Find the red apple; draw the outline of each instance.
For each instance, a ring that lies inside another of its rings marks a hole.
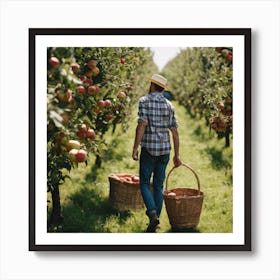
[[[217,47],[214,49],[218,52],[221,52],[222,51],[222,47]]]
[[[134,174],[131,178],[133,182],[139,182],[139,176],[135,175]]]
[[[100,71],[98,67],[94,67],[96,68],[93,68],[91,72],[92,72],[92,74],[94,77],[98,75]]]
[[[77,134],[78,137],[82,138],[86,138],[87,137],[87,133],[82,131],[78,130],[76,134]]]
[[[125,59],[123,58],[121,58],[120,61],[121,64],[125,64]]]
[[[105,106],[105,101],[103,100],[99,100],[98,102],[98,106],[101,108]]]
[[[80,128],[79,128],[77,132],[77,136],[81,138],[86,138],[87,136],[87,132],[88,130],[86,125],[84,124],[82,124]]]
[[[106,107],[110,107],[111,105],[111,101],[107,99],[104,101],[105,108]]]
[[[87,154],[85,150],[81,149],[79,150],[78,150],[75,156],[77,162],[83,162],[87,160]]]
[[[80,65],[77,63],[72,63],[71,66],[71,68],[74,73],[78,73],[80,69]]]
[[[83,94],[86,94],[86,88],[83,86],[78,86],[77,89],[77,93],[85,95]]]
[[[230,51],[226,56],[226,60],[230,62],[232,62],[232,54]]]
[[[89,86],[88,89],[88,93],[91,93],[98,94],[100,89],[98,86],[94,85],[93,86]]]
[[[96,134],[94,130],[92,129],[88,129],[87,133],[87,137],[92,140],[94,140],[96,138]]]
[[[97,64],[95,60],[90,60],[88,63],[88,67],[91,69],[95,68]]]
[[[50,65],[53,67],[55,67],[59,65],[60,63],[59,59],[55,57],[51,57],[49,60]]]
[[[131,183],[132,183],[132,179],[129,177],[123,177],[124,182]]]

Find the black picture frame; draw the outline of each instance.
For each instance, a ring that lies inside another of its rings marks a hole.
[[[129,29],[103,29],[71,28],[67,29],[61,28],[30,28],[29,31],[29,250],[32,251],[251,251],[251,151],[251,28],[162,28],[158,29],[154,28],[137,29],[133,28]],[[160,244],[90,244],[83,245],[79,244],[43,244],[36,242],[36,172],[40,163],[36,161],[36,146],[37,142],[36,137],[36,110],[40,110],[35,106],[38,84],[36,74],[36,39],[40,36],[67,36],[65,35],[74,36],[94,36],[98,35],[107,36],[113,35],[138,36],[146,35],[147,36],[168,36],[166,35],[177,36],[242,36],[244,39],[244,46],[242,46],[244,53],[244,107],[244,153],[243,157],[244,161],[244,230],[244,240],[243,244],[225,244],[221,245],[217,244],[168,244],[164,245]]]

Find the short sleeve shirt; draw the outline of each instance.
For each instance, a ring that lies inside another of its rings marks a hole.
[[[171,147],[169,130],[177,128],[178,124],[175,116],[174,107],[161,93],[155,92],[151,92],[145,96],[141,97],[139,101],[138,122],[146,122],[147,124],[144,135],[141,142],[141,147],[145,147],[150,154],[156,156],[164,155],[170,153]]]

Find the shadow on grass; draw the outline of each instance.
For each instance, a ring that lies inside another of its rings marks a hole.
[[[107,198],[103,198],[101,194],[97,190],[84,188],[72,195],[71,195],[69,204],[64,205],[62,211],[65,218],[63,223],[54,231],[59,232],[100,232],[98,233],[107,232],[111,232],[104,225],[108,219],[113,219],[116,223],[120,224],[124,224],[131,215],[130,211],[126,211],[120,212],[113,208]]]
[[[118,149],[119,144],[122,144],[120,139],[118,138],[116,138],[112,140],[109,147],[108,148],[104,153],[103,157],[103,161],[106,162],[116,161],[120,161],[123,159],[124,155],[122,150],[120,149]]]
[[[210,154],[212,161],[212,167],[217,170],[224,169],[222,168],[228,169],[226,168],[231,168],[232,166],[231,162],[228,161],[223,158],[223,152],[220,150],[214,147],[206,149],[208,150],[205,151]]]
[[[124,155],[123,151],[117,148],[121,141],[117,138],[112,140],[106,151],[102,155],[102,166],[98,167],[94,164],[91,169],[85,176],[85,182],[81,182],[81,189],[70,196],[67,203],[63,205],[62,212],[64,219],[63,223],[51,231],[60,232],[92,232],[105,233],[117,231],[117,226],[124,225],[133,214],[129,211],[119,211],[112,207],[107,194],[104,196],[104,190],[97,185],[100,177],[104,176],[104,168],[108,164],[114,164],[123,159]],[[89,184],[93,186],[93,188],[88,188]]]
[[[199,141],[205,141],[209,139],[211,139],[210,130],[205,129],[205,126],[204,129],[201,125],[197,125],[197,126],[194,130],[193,132],[196,137],[197,137]]]
[[[102,166],[98,166],[96,164],[92,165],[90,173],[86,174],[85,179],[88,182],[92,182],[96,181],[98,177],[100,172],[102,172],[102,167],[107,164],[113,164],[120,161],[124,158],[124,154],[122,150],[118,149],[117,148],[121,141],[117,138],[110,143],[110,145],[107,150],[103,152],[102,157],[100,160],[99,164]]]

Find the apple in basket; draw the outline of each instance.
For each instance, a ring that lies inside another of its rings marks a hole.
[[[168,196],[176,196],[176,193],[172,192],[170,192],[169,191]]]
[[[123,181],[128,183],[132,183],[132,181],[131,177],[123,177]]]
[[[139,182],[139,176],[135,175],[134,174],[131,178],[132,182],[136,183]]]

